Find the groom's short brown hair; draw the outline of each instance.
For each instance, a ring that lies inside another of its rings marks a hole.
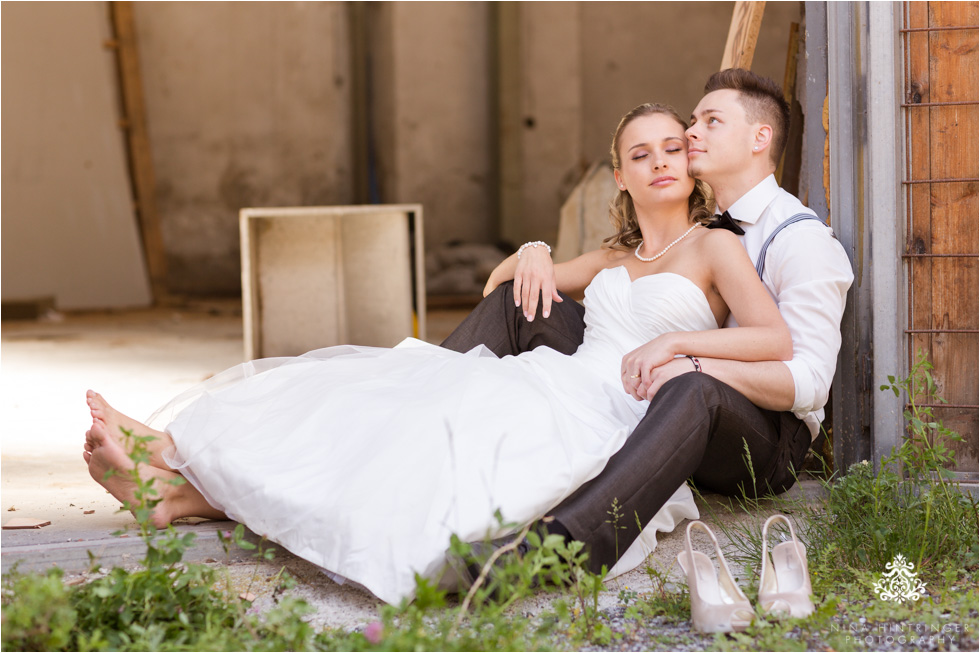
[[[770,151],[770,159],[774,166],[778,165],[787,141],[790,116],[789,107],[783,95],[782,89],[772,80],[747,70],[738,68],[729,68],[713,74],[708,80],[704,89],[705,94],[720,90],[728,89],[737,91],[748,120],[770,125],[773,130],[772,147]]]

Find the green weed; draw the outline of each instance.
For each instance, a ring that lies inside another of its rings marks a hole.
[[[881,389],[899,396],[907,395],[909,404],[905,411],[909,437],[876,467],[867,461],[851,466],[847,475],[830,485],[826,510],[808,516],[805,536],[828,561],[855,568],[881,570],[899,553],[914,563],[920,574],[940,575],[945,567],[976,568],[978,563],[978,508],[976,500],[957,488],[948,469],[955,459],[948,442],[962,440],[934,417],[931,407],[920,405],[926,397],[935,397],[935,386],[930,372],[931,366],[921,355],[907,378],[896,380],[893,376]]]
[[[565,543],[562,537],[523,530],[532,547],[524,556],[505,556],[462,602],[422,577],[416,577],[416,599],[397,606],[382,606],[378,620],[359,633],[328,629],[318,633],[303,619],[313,610],[302,600],[289,597],[286,591],[296,584],[283,567],[275,577],[275,608],[259,615],[248,600],[238,600],[226,571],[223,593],[220,572],[207,566],[182,562],[195,535],[155,529],[149,518],[161,499],[154,479],[140,479],[138,466],[148,464],[147,438],[123,431],[135,469],[125,472],[136,486],[134,502],[126,502],[122,509],[133,511],[146,552],[137,570],[115,568],[82,584],[65,586],[61,570],[24,574],[13,571],[2,579],[2,650],[544,650],[560,642],[609,641],[609,630],[597,605],[603,577],[587,572],[581,542]],[[230,533],[217,533],[226,553],[233,547],[251,551],[258,562],[270,562],[275,552],[263,542],[248,542],[242,524]],[[541,587],[566,592],[570,603],[560,598],[552,609],[536,616],[522,614],[514,607]],[[472,560],[472,546],[453,538],[450,551],[455,559]],[[242,596],[247,596],[259,569],[258,563]],[[99,569],[93,560],[93,574]]]
[[[15,571],[3,577],[2,604],[2,650],[297,650],[311,647],[314,630],[301,619],[310,609],[303,601],[286,598],[262,617],[247,613],[249,602],[230,600],[215,588],[216,572],[208,566],[181,562],[184,554],[195,538],[191,533],[182,535],[170,526],[161,533],[150,523],[150,515],[160,500],[154,479],[141,480],[137,467],[148,462],[147,442],[151,439],[123,430],[135,467],[127,473],[136,485],[135,502],[124,502],[123,510],[133,511],[146,551],[139,568],[131,572],[118,567],[84,584],[67,587],[62,583],[62,571],[53,569],[44,574],[20,574]],[[242,546],[241,530],[236,529],[236,541]],[[259,551],[267,559],[269,552]]]
[[[955,486],[947,469],[954,459],[949,443],[960,438],[936,420],[929,407],[921,405],[927,396],[937,400],[928,362],[921,356],[906,379],[891,378],[881,389],[909,399],[905,415],[909,436],[876,466],[867,461],[852,465],[845,476],[821,482],[823,499],[738,497],[725,509],[751,517],[727,526],[728,520],[715,519],[715,526],[730,540],[726,556],[748,581],[746,593],[753,601],[757,595],[762,541],[760,516],[779,511],[792,517],[800,540],[807,546],[809,567],[817,611],[804,620],[768,621],[761,615],[745,633],[719,637],[715,650],[878,650],[895,646],[901,650],[975,648],[977,636],[978,502]],[[927,593],[919,602],[881,601],[872,589],[896,554],[904,554],[914,565],[919,579],[926,581]]]

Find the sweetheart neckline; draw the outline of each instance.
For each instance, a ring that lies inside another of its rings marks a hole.
[[[631,278],[628,270],[625,265],[620,265],[607,268],[603,270],[610,270],[621,269],[625,273],[631,287],[638,282],[643,279],[654,277],[669,276],[677,277],[686,281],[689,285],[694,287],[703,301],[703,305],[711,316],[713,322],[717,325],[717,321],[712,310],[706,294],[693,280],[683,275],[673,272],[660,272],[641,276],[636,279]]]
[[[643,275],[634,279],[630,276],[629,272],[625,265],[619,265],[608,268],[603,268],[607,270],[622,269],[625,273],[630,282],[631,285],[647,278],[663,276],[672,276],[677,277],[686,281],[691,285],[692,285],[707,299],[703,290],[691,279],[681,274],[673,272],[661,272]]]

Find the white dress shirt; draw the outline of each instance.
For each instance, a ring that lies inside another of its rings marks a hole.
[[[829,227],[816,220],[804,220],[786,227],[772,242],[767,250],[763,281],[775,301],[791,333],[793,344],[793,359],[785,363],[794,378],[795,396],[792,412],[807,424],[813,438],[818,434],[834,373],[841,342],[840,326],[848,290],[854,277],[847,255]],[[763,243],[778,225],[799,212],[816,215],[792,195],[779,187],[774,176],[770,175],[736,201],[728,210],[733,219],[739,221],[745,232],[740,238],[752,261],[756,263]],[[725,326],[737,326],[730,315]]]

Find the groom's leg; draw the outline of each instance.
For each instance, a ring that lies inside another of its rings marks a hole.
[[[734,389],[706,374],[692,372],[673,379],[662,387],[647,412],[622,449],[613,456],[601,474],[584,485],[550,513],[557,520],[546,528],[586,543],[589,554],[589,567],[597,573],[604,564],[610,569],[641,532],[639,524],[646,525],[675,492],[691,475],[700,487],[727,494],[764,494],[769,486],[778,493],[793,484],[789,465],[799,469],[811,441],[807,426],[790,414],[759,409]],[[622,516],[614,531],[609,513],[616,498]],[[750,458],[753,471],[745,463]]]
[[[513,296],[513,281],[500,285],[477,306],[440,346],[459,352],[465,352],[480,344],[484,345],[498,356],[515,355],[544,345],[566,354],[573,354],[582,342],[584,331],[584,307],[566,295],[562,293],[563,302],[553,302],[550,317],[541,317],[541,302],[540,297],[536,320],[530,322],[524,317],[522,308],[515,307]]]

